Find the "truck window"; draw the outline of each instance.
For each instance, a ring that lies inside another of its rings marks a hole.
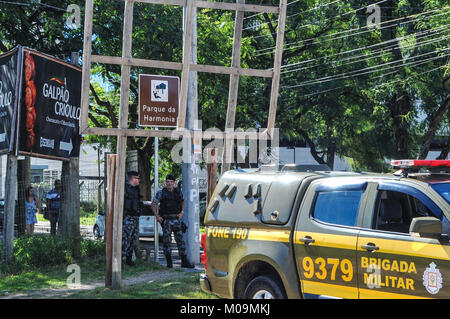
[[[402,233],[409,233],[409,227],[413,218],[417,217],[432,216],[439,217],[434,215],[432,211],[419,199],[414,196],[401,192],[380,190],[377,197],[376,214],[374,214],[373,229]]]
[[[356,226],[356,222],[361,198],[363,191],[361,190],[354,191],[341,191],[319,192],[317,193],[313,212],[314,219],[324,222],[334,224],[348,226]]]
[[[450,205],[450,183],[440,183],[438,184],[432,184],[431,186],[435,191],[439,193],[440,197],[441,195]]]

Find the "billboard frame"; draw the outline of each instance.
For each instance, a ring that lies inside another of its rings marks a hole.
[[[69,151],[68,157],[64,157],[44,154],[19,150],[20,132],[20,128],[21,114],[20,107],[22,106],[23,92],[24,89],[23,84],[23,76],[22,78],[23,69],[24,59],[23,59],[25,52],[30,52],[36,55],[73,69],[82,72],[82,68],[70,63],[45,53],[37,51],[27,47],[21,47],[21,59],[19,60],[20,72],[18,76],[20,77],[19,97],[16,111],[17,113],[15,124],[16,128],[15,149],[15,156],[21,156],[19,155],[26,156],[35,157],[52,160],[56,160],[68,162],[70,161],[70,153]],[[81,110],[81,104],[80,107]]]

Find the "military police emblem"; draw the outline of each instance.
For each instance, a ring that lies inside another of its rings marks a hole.
[[[442,276],[439,270],[439,269],[436,268],[436,265],[433,261],[428,268],[424,271],[423,278],[423,284],[428,292],[431,294],[437,294],[442,287]]]

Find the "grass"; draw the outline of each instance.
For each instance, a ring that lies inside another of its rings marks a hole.
[[[80,217],[80,225],[87,226],[93,226],[95,222],[97,215],[96,211],[95,213],[92,214],[84,217]],[[36,213],[37,221],[40,222],[49,222],[48,220],[44,219],[43,214],[38,213],[37,215]]]
[[[202,292],[199,282],[200,273],[186,272],[176,268],[170,270],[159,264],[138,259],[134,267],[123,265],[122,272],[122,290],[113,290],[104,288],[105,274],[105,258],[102,247],[98,242],[87,241],[83,246],[81,259],[77,261],[68,261],[53,265],[41,264],[46,260],[51,263],[52,257],[57,258],[60,254],[52,253],[47,256],[42,255],[42,249],[62,249],[62,246],[55,246],[50,237],[41,236],[41,238],[35,237],[27,237],[16,240],[15,255],[15,262],[0,272],[0,297],[20,295],[30,298],[75,298],[79,299],[102,298],[124,299],[128,298],[201,299],[215,298],[216,296]],[[67,281],[74,272],[66,270],[71,263],[80,266],[80,284],[84,286],[96,284],[92,289],[85,291],[79,291],[68,289]],[[48,289],[62,289],[55,292]],[[128,280],[135,283],[125,284]],[[41,263],[36,262],[37,257]]]
[[[215,295],[204,293],[201,289],[199,283],[200,273],[194,273],[172,270],[170,275],[162,278],[152,280],[127,286],[122,286],[121,290],[113,290],[106,288],[98,288],[85,292],[79,292],[66,296],[67,298],[86,299],[215,299]]]
[[[136,298],[140,299],[144,298],[157,299],[211,299],[216,298],[214,295],[203,292],[200,287],[199,281],[200,273],[185,272],[177,269],[169,270],[158,264],[151,262],[138,261],[135,267],[130,267],[124,266],[122,274],[122,280],[137,277],[144,274],[150,274],[153,279],[147,281],[129,285],[122,285],[121,290],[112,290],[108,288],[101,287],[86,291],[70,293],[70,291],[64,293],[64,298],[87,299],[123,299]],[[42,290],[41,296],[45,299],[45,289],[67,288],[67,279],[70,273],[66,272],[67,266],[57,266],[46,269],[27,271],[17,275],[0,276],[0,296],[7,296],[12,294],[25,293],[31,291]],[[81,271],[81,284],[103,283],[105,276],[104,262],[100,265],[92,261],[86,261],[79,264]],[[58,298],[53,292],[52,298]],[[36,299],[36,292],[32,293]]]
[[[123,266],[122,271],[122,280],[141,278],[146,279],[129,285],[122,284],[122,290],[112,290],[103,287],[105,279],[105,263],[104,248],[101,242],[87,240],[82,242],[82,258],[76,261],[68,255],[67,246],[57,239],[43,235],[21,237],[15,240],[13,262],[7,267],[0,270],[0,297],[13,296],[19,294],[33,298],[77,298],[81,299],[92,298],[124,299],[128,298],[181,299],[207,299],[216,298],[214,295],[202,292],[199,282],[200,273],[182,271],[176,268],[169,270],[157,263],[149,262],[138,259],[135,267]],[[72,272],[67,271],[69,264],[77,264],[80,268],[80,279],[82,285],[97,283],[99,288],[94,288],[87,291],[79,291],[68,289],[67,281]],[[42,214],[38,214],[38,219],[44,220]],[[53,292],[48,289],[63,289]],[[0,252],[2,244],[0,238]]]
[[[67,287],[67,278],[71,273],[66,271],[69,264],[27,270],[17,274],[0,274],[0,296],[12,293],[51,288],[62,288]],[[103,258],[101,259],[93,258],[95,259],[86,259],[75,263],[80,267],[81,282],[82,284],[100,281],[104,281],[105,275],[105,263]],[[163,267],[154,263],[146,263],[139,260],[135,267],[125,267],[122,274],[122,278],[130,278],[149,271],[161,271]]]

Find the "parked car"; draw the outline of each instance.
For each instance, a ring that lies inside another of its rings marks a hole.
[[[100,211],[102,212],[99,212],[96,218],[96,220],[93,226],[93,233],[95,238],[98,239],[102,238],[104,236],[105,232],[105,211]]]
[[[155,218],[151,209],[151,201],[144,201],[142,209],[142,214],[139,219],[139,237],[154,237],[154,228]],[[103,237],[105,233],[105,211],[103,211],[98,214],[95,222],[93,226],[93,233],[95,238],[99,239]],[[162,229],[160,224],[158,224],[158,233],[161,240],[162,236]]]

